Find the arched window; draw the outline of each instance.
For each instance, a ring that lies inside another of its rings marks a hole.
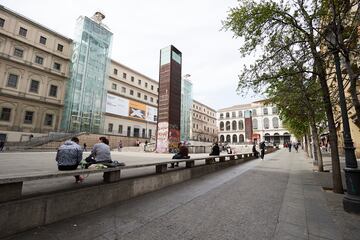
[[[223,119],[224,115],[222,112],[220,115],[220,119]]]
[[[233,143],[237,143],[237,135],[234,134],[232,138],[233,142],[232,140]]]
[[[235,118],[236,116],[236,112],[232,112],[232,117]]]
[[[239,142],[242,143],[244,142],[244,136],[245,135],[241,134],[239,136]]]
[[[268,109],[267,108],[263,108],[263,113],[264,115],[268,115]]]
[[[269,119],[268,118],[264,118],[263,123],[264,121],[264,129],[269,129]]]
[[[220,131],[224,131],[224,122],[220,122]]]
[[[232,136],[228,135],[226,137],[226,142],[230,143],[231,141],[231,137]]]
[[[243,130],[244,129],[244,125],[242,120],[241,119],[238,123],[239,130]]]
[[[225,139],[223,134],[222,136],[221,134],[220,138],[220,142],[224,142]]]
[[[229,131],[230,131],[230,121],[227,121],[226,124],[226,130]]]
[[[264,136],[265,141],[270,142],[270,134],[269,133],[265,133]]]
[[[272,114],[275,114],[273,115],[278,114],[278,110],[277,107],[273,107],[272,110]]]
[[[226,118],[229,118],[230,116],[229,112],[226,112]]]
[[[274,117],[272,120],[273,128],[279,128],[279,122],[277,117]]]
[[[252,116],[257,116],[257,114],[256,109],[253,109],[252,112]]]
[[[232,130],[235,131],[237,130],[237,125],[236,121],[232,121]]]
[[[238,114],[239,117],[243,117],[243,112],[241,111],[239,111]]]
[[[253,119],[253,121],[252,119],[253,129],[258,129],[258,123],[257,119]]]

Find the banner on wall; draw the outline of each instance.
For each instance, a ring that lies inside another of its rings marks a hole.
[[[130,100],[129,103],[129,117],[131,117],[145,120],[146,115],[146,105],[141,103]]]
[[[115,95],[109,94],[107,94],[106,108],[106,112],[109,113],[122,116],[135,118],[145,120],[151,122],[157,122],[157,108],[150,106],[145,105],[145,104],[123,98]]]
[[[128,100],[111,94],[107,94],[106,108],[106,112],[122,116],[128,116],[129,106],[129,102]]]

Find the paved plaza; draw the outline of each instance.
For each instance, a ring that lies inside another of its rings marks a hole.
[[[86,214],[41,227],[7,238],[7,240],[44,239],[48,240],[63,239],[92,239],[96,240],[125,239],[301,239],[356,239],[360,233],[360,217],[346,213],[341,210],[342,195],[324,192],[315,179],[312,172],[312,165],[310,159],[305,158],[304,152],[297,153],[281,150],[265,156],[265,162],[258,159],[179,184],[126,201]],[[134,153],[120,153],[114,155],[114,159],[123,154],[136,154]]]

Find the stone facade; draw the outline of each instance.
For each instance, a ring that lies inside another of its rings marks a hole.
[[[18,137],[12,137],[12,131],[22,132],[35,135],[39,133],[45,133],[58,130],[63,109],[65,88],[67,79],[69,76],[69,67],[72,44],[72,40],[61,35],[22,16],[0,5],[0,74],[2,77],[0,79],[0,134],[2,139],[19,141]]]
[[[264,140],[278,145],[290,141],[295,141],[295,138],[289,134],[289,131],[282,127],[282,123],[278,115],[277,108],[269,105],[264,105],[264,101],[259,101],[248,104],[238,105],[218,110],[217,117],[218,121],[219,133],[218,132],[220,142],[225,142],[233,144],[245,144],[245,126],[244,111],[251,111],[252,115],[252,119],[253,135],[252,140],[258,142]]]
[[[191,124],[192,126],[190,135],[192,140],[212,142],[216,142],[218,133],[216,132],[218,131],[216,123],[216,111],[213,109],[193,99]]]

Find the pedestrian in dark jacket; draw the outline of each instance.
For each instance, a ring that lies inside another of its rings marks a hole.
[[[56,159],[58,167],[58,170],[62,171],[65,170],[76,170],[79,164],[82,159],[82,154],[83,152],[81,147],[79,144],[79,140],[77,137],[73,137],[71,140],[65,141],[65,143],[59,147],[56,155]],[[83,180],[83,179],[84,178],[79,175],[75,175],[76,182],[79,182]]]
[[[260,156],[262,160],[264,159],[265,149],[266,148],[265,141],[262,141],[259,146],[260,150]]]
[[[212,148],[211,153],[208,155],[213,156],[219,156],[220,154],[220,149],[217,143],[215,143]]]
[[[4,141],[0,141],[0,152],[3,151],[4,145],[5,147],[5,142]]]
[[[257,157],[259,156],[259,152],[256,150],[256,146],[255,142],[254,142],[252,150],[254,157],[258,158]]]

